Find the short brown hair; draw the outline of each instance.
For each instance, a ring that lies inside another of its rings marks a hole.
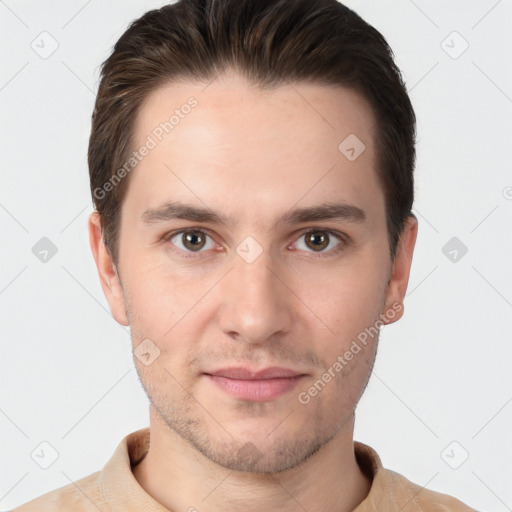
[[[134,122],[142,103],[151,92],[172,81],[186,79],[208,82],[227,69],[234,69],[261,87],[271,87],[299,81],[347,87],[358,92],[369,102],[376,119],[375,141],[377,150],[377,174],[385,195],[386,217],[390,254],[394,261],[398,241],[407,217],[412,214],[416,123],[414,111],[392,52],[383,36],[354,12],[336,0],[180,0],[175,3],[148,12],[132,23],[116,43],[111,54],[102,65],[100,83],[92,119],[92,127],[88,151],[91,191],[95,206],[100,215],[103,236],[114,262],[118,262],[120,211],[129,176],[106,188],[133,150]]]

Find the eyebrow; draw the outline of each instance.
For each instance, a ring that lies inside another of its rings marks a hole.
[[[366,212],[357,206],[344,203],[324,203],[320,205],[293,209],[285,213],[277,220],[276,224],[281,225],[290,225],[314,221],[333,220],[337,220],[356,223],[364,223],[367,219]],[[175,219],[181,219],[195,222],[230,225],[233,221],[223,214],[214,211],[210,209],[191,205],[176,201],[171,202],[167,202],[156,208],[145,210],[141,217],[145,224],[150,224],[169,221]]]

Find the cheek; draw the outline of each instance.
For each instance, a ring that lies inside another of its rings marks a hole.
[[[346,408],[357,402],[367,380],[375,359],[379,331],[379,322],[386,286],[386,266],[371,254],[361,253],[345,265],[341,264],[330,271],[328,276],[318,276],[316,281],[325,291],[323,295],[310,293],[308,299],[313,309],[323,323],[318,323],[317,336],[318,342],[315,349],[326,366],[323,371],[336,375],[334,386],[329,383],[329,391],[324,395],[324,400],[334,406],[341,400]]]
[[[133,336],[138,338],[162,339],[180,317],[177,299],[180,295],[180,285],[163,273],[163,269],[156,267],[151,267],[143,262],[138,263],[136,257],[128,265],[124,265],[127,271],[123,286],[127,300],[127,307]]]
[[[297,278],[296,285],[303,302],[312,309],[333,335],[337,334],[343,337],[357,335],[360,330],[375,322],[379,318],[387,284],[386,279],[386,268],[382,261],[378,261],[368,250],[365,254],[359,253],[347,260],[343,260],[320,271],[315,271],[304,278],[304,274]]]
[[[125,287],[129,300],[129,313],[131,325],[132,344],[134,349],[146,338],[150,340],[158,347],[159,356],[150,367],[141,366],[140,371],[150,379],[161,378],[165,381],[170,377],[164,370],[172,371],[180,381],[188,377],[180,373],[183,361],[191,359],[197,347],[191,340],[197,339],[195,316],[204,312],[204,305],[201,299],[211,285],[195,276],[181,274],[169,268],[168,264],[157,264],[133,258],[130,264],[130,270]]]

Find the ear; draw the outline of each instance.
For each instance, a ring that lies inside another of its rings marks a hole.
[[[388,284],[384,310],[381,316],[384,324],[390,324],[395,322],[403,316],[404,309],[403,302],[407,289],[414,249],[417,236],[418,226],[418,222],[416,216],[410,214],[405,221],[403,230],[398,243],[396,254]]]
[[[88,225],[90,246],[94,257],[103,291],[115,320],[122,325],[129,326],[129,321],[127,315],[124,294],[118,274],[109,251],[105,245],[101,230],[101,218],[98,212],[95,211],[89,216]]]

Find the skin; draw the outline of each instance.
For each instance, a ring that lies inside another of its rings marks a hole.
[[[90,242],[105,295],[115,320],[131,327],[133,349],[148,337],[161,352],[147,367],[134,357],[137,372],[150,400],[151,445],[147,456],[133,470],[136,479],[148,493],[170,510],[296,511],[353,510],[367,495],[372,484],[357,465],[353,445],[354,411],[368,381],[376,355],[377,335],[305,406],[298,401],[298,393],[307,390],[347,350],[360,333],[383,317],[390,324],[402,317],[403,308],[387,320],[387,312],[405,297],[417,231],[417,219],[412,215],[405,225],[394,262],[389,256],[383,192],[377,178],[372,128],[375,122],[372,111],[363,98],[350,90],[300,82],[264,91],[234,73],[225,73],[213,82],[169,84],[152,93],[142,107],[135,127],[135,146],[139,148],[154,128],[192,95],[199,103],[133,170],[122,208],[119,261],[116,267],[102,240],[98,213],[91,214],[89,221]],[[258,402],[231,397],[202,373],[240,364],[257,369],[280,365],[306,374],[296,388],[268,401]],[[233,220],[226,225],[176,219],[148,225],[141,220],[143,211],[175,199],[230,216]],[[366,222],[332,219],[289,225],[276,224],[278,217],[293,208],[343,201],[366,211]],[[337,147],[352,132],[367,146],[355,161],[349,161]],[[250,264],[235,249],[249,235],[261,245],[262,253]],[[164,238],[180,229],[204,229],[207,244],[184,245],[182,235]],[[338,239],[328,232],[329,244],[318,249],[306,242],[309,229],[321,237],[327,231],[345,235],[339,252]],[[251,461],[239,457],[248,448],[258,455]]]

